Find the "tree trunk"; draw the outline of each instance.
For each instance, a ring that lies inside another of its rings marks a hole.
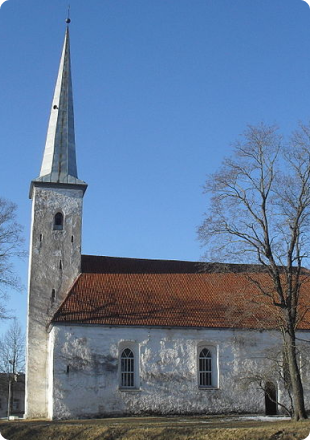
[[[284,336],[285,342],[285,347],[286,351],[289,370],[291,381],[293,400],[293,418],[296,420],[301,420],[307,418],[304,402],[304,396],[302,383],[297,359],[295,339],[295,332],[294,328],[289,328],[291,329],[286,331]]]

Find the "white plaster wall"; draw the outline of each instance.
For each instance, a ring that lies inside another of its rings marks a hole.
[[[69,189],[42,185],[44,186],[34,186],[29,267],[29,288],[28,302],[26,380],[26,418],[47,418],[49,413],[49,404],[47,391],[50,383],[49,377],[50,367],[48,361],[48,345],[49,337],[47,328],[52,317],[63,300],[68,290],[80,271],[81,255],[81,230],[83,191],[74,187]],[[53,229],[54,216],[60,210],[64,216],[64,226],[62,231]],[[52,298],[52,289],[55,290],[56,298]]]
[[[52,398],[54,418],[91,417],[107,415],[140,414],[231,413],[265,413],[264,393],[252,385],[245,388],[242,378],[269,368],[265,352],[279,350],[281,341],[276,332],[264,331],[175,329],[145,328],[110,328],[102,326],[68,326],[58,325],[52,330],[55,339],[54,358],[54,385]],[[139,371],[139,389],[124,391],[119,388],[119,347],[124,347],[125,342],[136,345],[140,354]],[[218,387],[211,389],[199,389],[197,380],[197,348],[202,342],[215,348],[218,354]],[[303,375],[309,375],[304,368]]]

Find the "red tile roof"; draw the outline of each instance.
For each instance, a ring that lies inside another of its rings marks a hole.
[[[81,272],[84,273],[200,273],[231,272],[235,273],[242,272],[261,272],[265,269],[260,265],[253,265],[222,263],[216,263],[196,262],[172,260],[158,260],[142,259],[115,257],[82,255],[82,265]]]
[[[68,323],[131,326],[144,326],[226,328],[275,328],[281,318],[281,311],[270,304],[269,300],[261,296],[254,284],[250,282],[249,277],[256,278],[267,285],[270,283],[267,275],[262,271],[260,266],[248,265],[207,264],[191,262],[152,260],[143,260],[125,258],[82,256],[82,271],[54,317],[53,322]],[[310,315],[309,322],[305,320],[301,328],[310,328]]]

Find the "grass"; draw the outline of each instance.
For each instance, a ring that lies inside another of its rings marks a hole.
[[[256,420],[246,420],[233,417],[227,419],[205,416],[207,417],[141,417],[69,421],[0,421],[0,433],[7,440],[109,440],[303,440],[310,434],[310,421],[298,422],[284,421],[264,422]]]

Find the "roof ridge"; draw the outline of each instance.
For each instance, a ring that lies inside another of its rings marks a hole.
[[[259,273],[268,271],[265,266],[258,264],[233,263],[221,262],[215,262],[176,260],[152,259],[125,257],[117,257],[90,255],[82,255],[82,273],[217,273]]]

